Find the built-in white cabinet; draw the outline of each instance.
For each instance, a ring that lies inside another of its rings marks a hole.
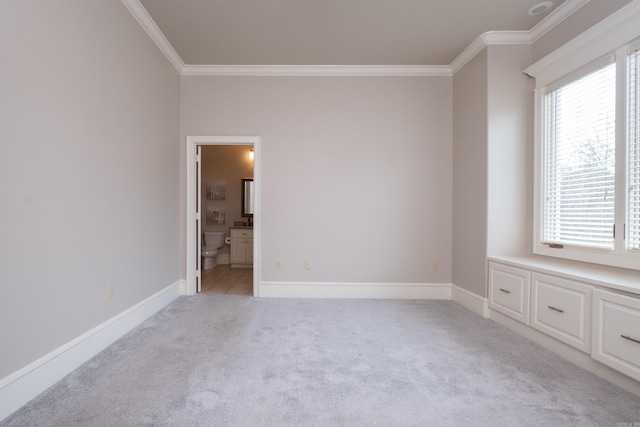
[[[589,354],[591,347],[591,307],[592,287],[578,282],[538,273],[532,273],[531,316],[531,326],[553,337]]]
[[[595,289],[593,295],[594,300],[593,309],[593,334],[592,357],[597,360],[635,379],[640,381],[640,298],[615,293],[600,289]]]
[[[231,243],[230,254],[230,260],[232,268],[248,268],[253,266],[253,229],[231,229],[230,232]]]
[[[529,313],[530,277],[530,273],[526,270],[496,263],[489,262],[489,306],[493,309],[513,318],[529,326]]]
[[[640,382],[640,287],[637,271],[601,269],[580,264],[569,264],[537,259],[511,259],[503,260],[493,257],[488,261],[488,302],[490,309],[512,318],[587,354],[596,360]]]

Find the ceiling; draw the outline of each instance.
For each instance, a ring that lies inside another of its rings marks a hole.
[[[554,0],[554,8],[545,14],[530,17],[526,11],[542,0],[138,0],[186,66],[187,65],[448,65],[480,35],[488,31],[529,31],[566,1]]]

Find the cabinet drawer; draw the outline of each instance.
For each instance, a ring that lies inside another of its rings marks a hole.
[[[252,238],[253,236],[253,230],[251,229],[231,229],[230,232],[230,237],[233,238]]]
[[[597,288],[593,295],[593,335],[592,357],[601,362],[635,379],[640,381],[640,299],[605,291]]]
[[[493,309],[511,317],[529,326],[529,304],[530,282],[530,273],[524,270],[491,262],[489,264],[489,306]]]
[[[532,275],[532,301],[531,326],[553,337],[587,353],[591,351],[591,307],[592,287],[584,284],[551,276],[536,273]]]

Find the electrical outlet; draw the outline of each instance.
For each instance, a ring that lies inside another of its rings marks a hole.
[[[439,269],[439,264],[436,262],[434,262],[433,265],[433,271],[436,271],[436,273]]]
[[[276,260],[275,263],[275,269],[277,270],[281,270],[282,266],[281,262],[280,260]]]
[[[112,299],[113,295],[113,286],[111,285],[109,285],[107,289],[107,299]]]
[[[311,270],[311,262],[307,260],[306,262],[305,260],[305,270]]]

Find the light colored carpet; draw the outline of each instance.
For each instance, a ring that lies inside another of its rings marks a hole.
[[[244,296],[202,295],[180,298],[4,421],[1,426],[124,426],[133,425],[202,426],[613,426],[640,421],[640,399],[572,364],[491,321],[484,319],[449,301],[258,299]]]

